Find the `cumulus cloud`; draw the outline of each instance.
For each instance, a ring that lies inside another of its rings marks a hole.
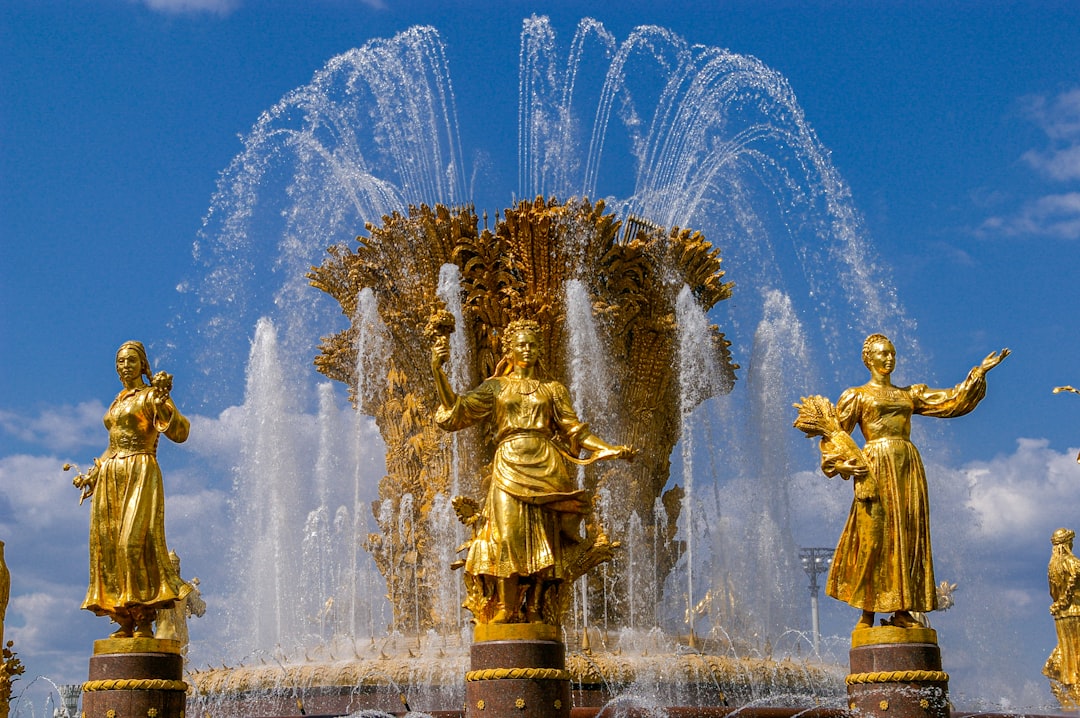
[[[998,548],[1008,547],[1012,550],[1028,550],[1049,556],[1049,538],[1054,529],[1075,524],[1080,513],[1080,470],[1072,453],[1059,453],[1050,448],[1046,439],[1019,439],[1015,453],[990,460],[968,464],[963,470],[969,484],[968,506],[980,517],[974,536],[980,541],[996,544]]]

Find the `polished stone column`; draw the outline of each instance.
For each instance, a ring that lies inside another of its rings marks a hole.
[[[183,659],[179,642],[149,638],[118,638],[94,641],[94,654],[89,661],[89,680],[83,684],[82,718],[185,718],[187,686],[183,679]]]
[[[884,626],[855,630],[852,634],[852,647],[850,651],[850,673],[846,679],[850,709],[861,714],[893,718],[949,718],[948,675],[943,671],[936,632],[928,628],[901,628]]]
[[[558,639],[558,627],[537,623],[533,624],[482,624],[475,627],[470,667],[466,675],[466,696],[465,715],[469,718],[493,718],[507,716],[526,718],[568,718],[570,714],[570,677],[565,665],[565,645]]]

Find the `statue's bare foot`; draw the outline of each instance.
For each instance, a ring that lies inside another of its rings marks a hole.
[[[140,621],[137,625],[132,635],[137,638],[153,638],[154,636],[152,624],[152,621],[148,621],[144,622]]]
[[[867,611],[863,611],[861,616],[855,627],[856,630],[873,627],[874,613]]]

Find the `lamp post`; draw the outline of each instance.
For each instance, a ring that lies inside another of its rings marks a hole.
[[[834,551],[833,549],[814,547],[800,549],[800,558],[803,569],[810,579],[809,590],[811,599],[813,646],[815,653],[819,653],[819,639],[820,635],[819,626],[818,598],[819,592],[818,575],[824,573],[829,569]]]

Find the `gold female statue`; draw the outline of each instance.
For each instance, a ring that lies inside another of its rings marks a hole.
[[[540,369],[541,328],[534,320],[511,321],[503,336],[504,358],[494,376],[461,397],[454,392],[442,367],[449,357],[449,345],[445,335],[435,342],[430,359],[440,401],[435,422],[446,431],[457,431],[489,418],[495,424],[497,444],[488,494],[465,563],[466,576],[495,582],[495,608],[490,623],[520,622],[522,602],[525,622],[544,622],[544,589],[565,579],[566,553],[580,542],[579,527],[582,519],[592,512],[587,491],[578,489],[566,463],[576,461],[579,447],[593,452],[588,461],[633,457],[632,447],[611,445],[592,434],[573,409],[569,393],[562,383],[546,378]]]
[[[1044,675],[1051,679],[1051,688],[1064,709],[1074,709],[1080,706],[1080,560],[1073,554],[1074,531],[1060,527],[1051,536],[1052,552],[1048,567],[1049,592],[1053,601],[1049,610],[1055,621],[1057,644],[1045,664],[1043,670]]]
[[[961,383],[950,389],[933,389],[921,384],[898,388],[890,379],[895,365],[895,347],[885,335],[873,333],[863,342],[862,359],[871,374],[866,384],[845,390],[834,408],[840,430],[849,435],[858,425],[866,442],[861,452],[848,436],[825,432],[821,445],[821,466],[825,475],[855,479],[855,497],[835,552],[826,585],[827,594],[863,611],[855,629],[872,627],[875,613],[893,613],[888,625],[910,628],[920,626],[910,612],[929,612],[936,608],[936,592],[931,549],[927,483],[921,456],[910,440],[912,414],[943,418],[959,417],[973,410],[986,394],[985,374],[1011,353],[1007,348],[987,356]]]
[[[152,624],[159,609],[168,608],[191,591],[191,586],[182,580],[170,560],[164,531],[164,493],[162,475],[155,456],[160,433],[177,443],[187,440],[190,425],[171,400],[172,377],[162,371],[153,376],[143,344],[129,340],[116,353],[116,369],[123,387],[102,419],[109,433],[109,446],[86,475],[78,474],[72,483],[82,490],[82,498],[92,498],[89,543],[90,569],[89,587],[81,608],[111,617],[120,627],[110,638],[153,638]]]

